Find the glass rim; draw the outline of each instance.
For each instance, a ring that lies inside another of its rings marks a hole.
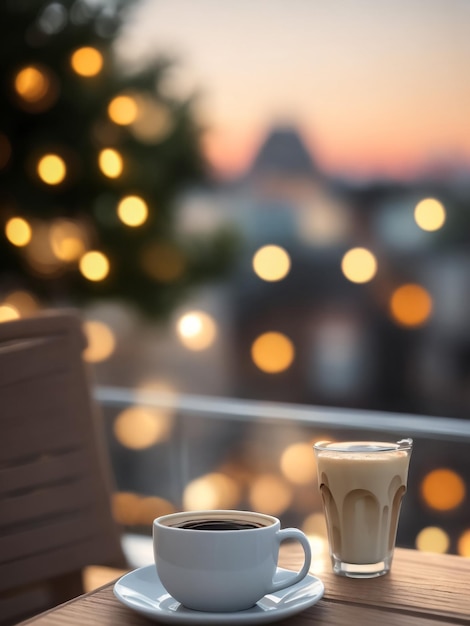
[[[327,451],[351,454],[378,453],[386,452],[403,451],[411,450],[413,446],[413,441],[410,437],[394,442],[390,442],[366,440],[331,441],[326,440],[315,442],[313,446],[315,451]]]

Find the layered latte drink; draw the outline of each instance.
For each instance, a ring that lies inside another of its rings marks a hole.
[[[314,447],[317,462],[319,487],[321,491],[328,532],[330,551],[334,571],[339,574],[355,577],[379,576],[388,572],[391,566],[402,499],[406,489],[409,464],[413,441],[407,439],[396,443],[374,442],[344,442],[340,443],[318,442]]]

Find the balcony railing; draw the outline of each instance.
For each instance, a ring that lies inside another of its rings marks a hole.
[[[124,407],[138,404],[162,409],[173,409],[176,413],[201,415],[208,419],[219,420],[225,418],[241,422],[249,422],[257,420],[275,424],[295,423],[323,429],[340,430],[345,429],[353,431],[392,433],[406,433],[410,436],[443,439],[447,441],[464,440],[470,442],[470,421],[460,419],[397,413],[289,404],[194,395],[135,391],[127,388],[101,386],[96,389],[95,397],[104,406]]]
[[[324,529],[315,473],[312,445],[318,439],[366,439],[395,440],[412,436],[414,443],[407,494],[403,505],[397,541],[398,545],[464,554],[470,538],[469,468],[470,464],[470,421],[449,418],[224,398],[154,392],[111,387],[97,387],[94,394],[102,408],[118,493],[116,497],[118,515],[129,530],[150,533],[151,518],[167,510],[190,508],[235,508],[263,510],[278,516],[284,525],[301,527],[312,535],[323,536]]]

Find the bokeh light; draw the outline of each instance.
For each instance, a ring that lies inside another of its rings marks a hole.
[[[409,327],[417,327],[423,325],[429,318],[432,312],[433,304],[431,296],[425,288],[417,284],[410,284],[399,286],[392,294],[390,300],[390,313],[395,322],[401,325]]]
[[[283,334],[278,332],[266,332],[258,337],[253,343],[251,349],[252,360],[259,369],[267,373],[279,373],[289,368],[294,360],[295,352],[293,344],[289,338]]]
[[[326,524],[325,517],[323,513],[315,512],[317,513],[312,513],[306,517],[302,525],[302,529],[305,534],[310,535],[319,536],[327,539],[327,529]]]
[[[56,102],[59,92],[58,82],[57,79],[51,70],[45,66],[35,64],[23,68],[15,74],[14,83],[14,90],[19,98],[17,103],[25,110],[32,113],[37,113],[45,111],[49,108]]]
[[[178,320],[176,326],[177,333],[180,340],[185,347],[191,350],[196,351],[204,350],[210,347],[215,341],[217,334],[217,327],[213,317],[202,311],[191,311],[181,316]]]
[[[20,313],[13,305],[7,304],[2,304],[0,307],[0,323],[7,322],[16,319],[20,318]]]
[[[98,251],[88,251],[80,258],[79,267],[80,271],[85,278],[91,281],[99,281],[104,280],[109,273],[110,267],[108,258],[102,253]]]
[[[59,262],[51,247],[49,223],[39,220],[34,220],[32,227],[32,236],[28,245],[24,248],[25,256],[33,272],[41,276],[52,277],[56,277],[62,274],[64,270],[63,264]]]
[[[41,10],[38,14],[34,25],[38,30],[41,34],[39,39],[32,33],[26,35],[25,39],[32,45],[40,45],[38,41],[44,41],[41,35],[48,35],[46,36],[58,35],[66,26],[69,19],[69,13],[63,3],[55,1],[53,2],[48,2],[44,5],[41,5]],[[75,13],[75,6],[70,13],[71,18]],[[71,21],[76,22],[73,19]]]
[[[140,525],[149,527],[156,517],[172,513],[176,510],[173,504],[167,499],[156,496],[142,496],[133,492],[118,492],[113,494],[112,502],[113,516],[117,523],[124,526],[133,526]]]
[[[311,445],[307,443],[299,442],[289,445],[283,452],[280,461],[280,467],[283,474],[289,481],[295,484],[308,484],[313,483],[316,473],[316,465]]]
[[[414,217],[417,224],[422,230],[429,231],[435,231],[440,229],[444,225],[446,218],[446,212],[442,203],[434,198],[425,198],[416,205],[414,212]]]
[[[8,240],[14,245],[20,247],[26,246],[31,241],[32,235],[32,230],[30,224],[25,219],[18,217],[13,217],[8,220],[5,226],[5,234]]]
[[[138,524],[140,516],[139,515],[139,510],[140,498],[138,494],[131,492],[118,492],[113,494],[112,501],[113,516],[117,523],[123,525],[123,526],[128,525],[130,526]]]
[[[236,508],[240,498],[240,489],[237,483],[230,477],[222,473],[214,472],[197,478],[188,483],[185,488],[183,494],[183,505],[184,509],[188,510],[207,509],[232,509]]]
[[[459,537],[457,543],[457,551],[459,555],[466,557],[470,557],[470,528],[462,533]]]
[[[78,260],[86,251],[86,239],[84,231],[80,224],[71,220],[61,218],[56,220],[51,224],[49,234],[52,250],[55,256],[62,261],[71,262]]]
[[[250,506],[255,510],[274,515],[280,515],[288,508],[291,503],[293,495],[290,487],[283,478],[277,475],[269,473],[265,473],[257,476],[252,482],[250,487],[249,496]]]
[[[154,144],[159,142],[166,138],[173,128],[173,123],[170,111],[166,106],[156,101],[154,97],[144,94],[134,96],[136,102],[138,113],[131,125],[130,129],[132,133],[139,141],[149,144]]]
[[[110,148],[106,148],[101,150],[98,157],[98,161],[99,167],[102,173],[109,178],[118,178],[121,174],[123,170],[123,160],[121,154],[117,150]]]
[[[86,336],[88,345],[83,354],[84,359],[88,362],[94,363],[101,362],[109,358],[114,352],[116,344],[116,339],[113,332],[110,327],[102,322],[94,320],[84,322],[84,332]]]
[[[450,539],[447,533],[442,529],[438,527],[426,527],[419,532],[416,538],[415,544],[417,549],[425,552],[444,553],[448,551],[450,544]]]
[[[138,524],[147,527],[151,527],[154,519],[162,515],[166,515],[175,512],[176,510],[173,504],[169,501],[167,499],[155,496],[147,496],[141,498],[138,504]]]
[[[446,468],[437,468],[428,473],[423,480],[421,484],[421,494],[424,501],[430,508],[440,511],[449,511],[461,505],[466,495],[466,488],[465,483],[461,476],[453,470]]]
[[[39,176],[44,183],[51,185],[58,185],[65,179],[67,171],[66,165],[63,159],[58,154],[46,154],[38,161],[37,170]]]
[[[125,447],[136,450],[144,449],[167,440],[171,431],[172,421],[167,412],[154,408],[146,408],[138,406],[133,406],[124,410],[119,414],[114,423],[113,428],[116,439]]]
[[[173,415],[175,411],[175,406],[178,395],[177,390],[173,384],[165,379],[157,378],[146,378],[135,385],[135,393],[137,398],[141,404],[145,404],[145,394],[154,392],[165,396],[166,404],[164,409],[168,415]]]
[[[132,227],[136,227],[142,225],[147,220],[148,214],[148,208],[146,203],[141,197],[133,195],[123,197],[120,201],[117,208],[117,213],[120,220],[126,225]]]
[[[26,317],[35,314],[40,309],[40,305],[37,299],[29,292],[21,290],[16,290],[9,293],[5,298],[4,304],[7,304],[15,308],[19,313],[21,317]]]
[[[282,280],[289,272],[291,265],[291,261],[289,255],[282,247],[275,245],[267,245],[259,249],[255,254],[252,262],[255,273],[263,280],[271,282]]]
[[[89,46],[85,46],[75,50],[71,57],[71,65],[74,71],[81,76],[88,77],[96,76],[101,70],[103,66],[103,56],[97,49]]]
[[[108,106],[108,114],[111,120],[116,124],[126,126],[131,124],[136,120],[138,113],[138,106],[134,97],[127,95],[120,95],[111,100]]]
[[[346,252],[341,261],[341,268],[345,277],[352,282],[357,283],[365,283],[371,281],[377,273],[377,262],[376,258],[372,252],[365,248],[357,247]]]
[[[19,71],[16,76],[14,82],[15,90],[25,101],[36,102],[42,99],[47,92],[49,85],[48,77],[38,67],[32,66],[28,66]]]
[[[331,246],[339,244],[346,241],[352,230],[352,217],[349,208],[339,200],[321,190],[317,188],[314,194],[303,199],[300,204],[298,213],[299,225],[299,237],[310,245],[321,246]]]

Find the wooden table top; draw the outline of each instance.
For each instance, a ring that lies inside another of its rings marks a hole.
[[[387,575],[379,578],[360,580],[341,577],[332,573],[328,557],[324,555],[313,558],[311,571],[323,580],[325,587],[324,597],[315,605],[294,616],[277,623],[292,626],[377,626],[401,625],[414,626],[438,626],[442,624],[470,624],[470,559],[452,555],[439,555],[404,549],[396,549],[391,572]],[[22,623],[32,626],[82,626],[87,623],[96,626],[149,626],[152,622],[122,605],[114,596],[112,583]],[[297,545],[282,546],[279,565],[291,569],[298,569],[303,557]]]

